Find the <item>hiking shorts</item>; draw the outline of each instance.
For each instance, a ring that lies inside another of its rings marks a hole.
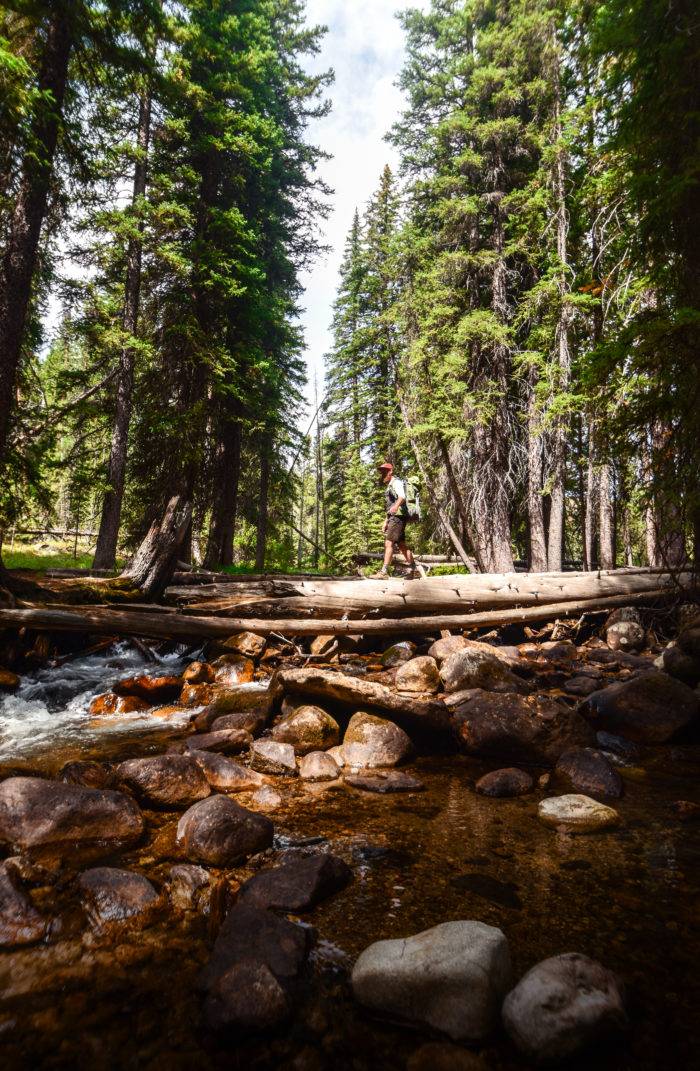
[[[400,543],[404,541],[406,528],[406,518],[398,515],[390,515],[387,519],[387,525],[385,533],[385,540],[395,543]]]

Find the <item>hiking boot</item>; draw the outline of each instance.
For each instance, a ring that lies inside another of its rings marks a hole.
[[[387,571],[382,569],[377,572],[369,575],[368,579],[388,579],[389,575]]]

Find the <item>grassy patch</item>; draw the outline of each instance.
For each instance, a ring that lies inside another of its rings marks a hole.
[[[74,556],[73,547],[58,541],[51,541],[39,546],[16,543],[12,549],[8,546],[4,546],[2,556],[5,567],[9,569],[30,570],[42,572],[54,569],[91,568],[94,551],[85,551],[78,547],[78,554]],[[121,568],[122,562],[118,558],[116,567]]]

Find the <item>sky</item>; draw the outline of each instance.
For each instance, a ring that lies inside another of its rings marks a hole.
[[[397,152],[383,138],[402,109],[402,94],[395,85],[403,63],[404,34],[395,14],[408,7],[426,8],[429,0],[307,0],[307,23],[327,25],[328,31],[322,42],[320,55],[306,65],[312,73],[333,67],[336,80],[327,93],[332,102],[331,114],[310,124],[308,138],[334,156],[321,166],[322,177],[334,191],[330,216],[322,225],[325,243],[331,247],[301,279],[306,292],[302,298],[308,374],[307,398],[311,406],[314,396],[314,378],[317,374],[320,401],[323,384],[323,357],[331,344],[330,323],[344,243],[356,206],[361,212],[379,183],[381,170],[387,162],[396,171]]]

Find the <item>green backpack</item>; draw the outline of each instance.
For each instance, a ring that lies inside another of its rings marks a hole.
[[[406,495],[407,520],[411,522],[417,522],[421,520],[421,509],[418,483],[413,477],[409,477],[404,480]]]

